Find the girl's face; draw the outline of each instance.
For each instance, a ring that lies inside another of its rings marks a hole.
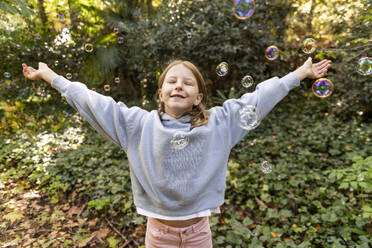
[[[169,69],[164,79],[161,89],[158,90],[159,98],[164,104],[165,108],[165,112],[169,115],[173,117],[178,118],[191,111],[193,106],[199,104],[203,98],[203,94],[199,92],[197,81],[192,71],[182,64],[178,64]]]

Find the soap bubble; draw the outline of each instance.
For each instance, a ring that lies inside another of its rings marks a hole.
[[[89,53],[93,52],[94,48],[93,50],[93,44],[89,43],[88,43],[86,44],[85,44],[84,48],[86,52],[90,52]]]
[[[115,77],[114,82],[118,84],[119,82],[120,84],[120,78],[119,77]]]
[[[327,97],[331,95],[334,89],[334,86],[332,82],[326,78],[321,78],[317,80],[316,80],[313,85],[312,88],[314,95],[318,97],[323,98]]]
[[[189,140],[188,136],[185,133],[181,132],[176,132],[172,137],[171,141],[170,142],[171,146],[175,149],[176,149],[180,150],[185,148],[188,144]]]
[[[55,66],[58,66],[59,65],[59,61],[57,59],[54,63]]]
[[[119,33],[119,30],[116,26],[114,29],[114,33],[117,34]]]
[[[275,60],[279,55],[279,51],[278,47],[273,45],[274,46],[270,46],[266,49],[265,53],[265,57],[269,60]]]
[[[60,22],[64,23],[65,21],[65,16],[62,14],[58,14],[58,18]]]
[[[11,75],[9,72],[4,72],[4,77],[8,79],[12,76]]]
[[[364,181],[364,176],[361,172],[358,177],[358,181]]]
[[[217,75],[222,77],[223,76],[227,75],[228,71],[228,63],[224,62],[221,63],[217,66],[216,71]]]
[[[255,3],[254,0],[234,0],[234,6],[233,4],[234,10],[234,14],[238,19],[243,20],[247,19],[253,15],[255,7]]]
[[[309,54],[313,53],[316,49],[316,43],[315,39],[311,38],[306,38],[303,42],[303,52],[307,54]]]
[[[263,173],[267,174],[271,172],[272,172],[272,166],[268,161],[264,161],[263,163],[262,161],[261,168]]]
[[[71,73],[67,73],[66,76],[67,79],[71,79],[72,78],[72,74]]]
[[[44,89],[43,88],[40,92],[41,97],[44,99],[46,97],[46,93]]]
[[[123,44],[124,42],[124,38],[120,36],[119,38],[118,36],[118,42],[119,44]]]
[[[370,57],[364,57],[359,60],[357,64],[357,71],[360,75],[367,76],[372,74],[372,58]]]
[[[251,105],[243,105],[237,112],[237,116],[238,122],[240,127],[246,130],[251,130],[257,127],[260,123],[260,115],[259,111],[255,106]]]
[[[246,75],[246,77],[245,75],[241,81],[243,87],[248,88],[252,86],[254,82],[252,77],[250,75]]]
[[[41,39],[41,35],[37,33],[36,35],[35,33],[35,38],[37,39]]]
[[[108,92],[108,91],[112,90],[111,89],[110,85],[106,84],[105,86],[104,84],[104,91]]]

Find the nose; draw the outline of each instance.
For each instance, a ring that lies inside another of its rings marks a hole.
[[[175,87],[175,90],[180,91],[183,89],[183,82],[181,80],[177,80]]]

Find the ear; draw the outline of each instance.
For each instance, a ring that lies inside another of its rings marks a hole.
[[[159,88],[158,93],[160,101],[163,101],[162,96],[162,90],[160,89]]]
[[[195,106],[196,106],[200,104],[203,98],[203,94],[201,93],[200,92],[195,100],[194,105]]]

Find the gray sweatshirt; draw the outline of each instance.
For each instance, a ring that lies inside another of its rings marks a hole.
[[[126,152],[129,162],[131,181],[135,205],[145,210],[162,215],[171,216],[183,216],[218,207],[223,204],[226,185],[227,162],[231,150],[248,132],[240,127],[235,115],[240,106],[247,104],[257,106],[263,118],[282,99],[286,96],[292,88],[299,86],[300,82],[295,73],[290,73],[282,78],[275,77],[258,84],[254,92],[245,94],[239,99],[230,99],[224,102],[222,106],[216,106],[206,111],[209,116],[208,124],[191,129],[190,114],[176,119],[163,112],[160,116],[155,109],[149,112],[138,107],[128,108],[123,102],[115,102],[111,97],[102,95],[87,88],[84,84],[70,81],[61,76],[56,77],[52,82],[52,87],[58,90],[71,106],[77,110],[99,133],[111,140]],[[182,149],[175,149],[171,144],[172,136],[178,131],[185,133],[189,140],[187,146]]]

